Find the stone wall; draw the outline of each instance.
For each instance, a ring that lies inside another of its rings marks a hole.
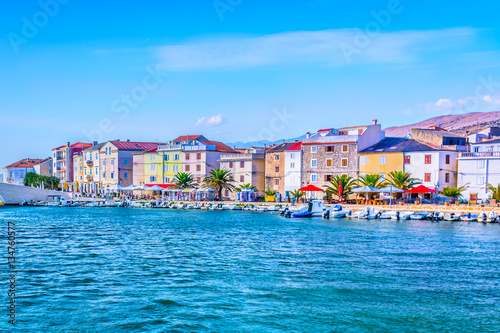
[[[17,205],[25,200],[28,201],[32,200],[37,201],[47,201],[49,195],[59,195],[69,200],[72,198],[72,194],[68,192],[62,192],[29,187],[4,183],[0,183],[0,201],[7,205]]]

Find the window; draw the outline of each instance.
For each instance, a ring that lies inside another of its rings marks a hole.
[[[450,155],[446,155],[445,158],[445,164],[449,165],[450,163]]]
[[[114,165],[114,160],[111,160],[111,165]]]
[[[234,162],[229,162],[229,168],[233,168],[234,166]]]
[[[380,156],[380,165],[386,165],[386,156]]]
[[[98,160],[98,153],[95,153],[95,159]]]
[[[485,167],[485,160],[478,160],[477,163],[477,168],[480,169],[484,169]]]
[[[76,165],[75,167],[75,171],[78,171],[78,167]]]
[[[190,170],[190,165],[186,165],[185,167],[185,171],[189,172]]]
[[[155,171],[156,169],[156,165],[155,164],[151,164],[150,167],[151,167],[151,171]]]
[[[344,152],[344,153],[349,151],[349,149],[348,145],[343,145],[342,148],[342,152]]]
[[[474,147],[474,152],[479,152],[480,148],[479,150],[479,146],[475,146],[477,147]]]
[[[316,183],[317,181],[317,175],[316,174],[312,174],[311,177],[311,181],[312,183]]]
[[[103,160],[103,163],[102,163],[104,167],[106,164],[106,160]]]
[[[186,160],[190,160],[190,154],[188,153],[185,154]]]
[[[361,156],[360,159],[360,165],[364,165],[363,166],[367,165],[367,156]]]
[[[201,177],[197,177],[196,180],[197,183],[201,183]]]
[[[280,166],[275,166],[275,171],[273,172],[278,173],[279,173],[280,168],[278,167]]]
[[[315,168],[316,166],[317,168],[317,159],[312,159],[311,162],[311,167]]]
[[[178,172],[178,165],[174,165],[173,167],[173,171],[176,172]]]
[[[175,161],[179,160],[179,154],[174,154],[174,156],[173,156]]]
[[[87,173],[87,169],[84,170],[84,174],[86,177]]]
[[[280,160],[280,155],[276,154],[274,156],[274,160]]]
[[[114,179],[114,174],[115,173],[111,172],[111,179]]]
[[[334,150],[334,146],[326,146],[325,149],[326,152],[333,152]]]
[[[164,155],[164,161],[169,161],[169,155],[167,154],[168,155]]]
[[[432,156],[430,155],[425,155],[425,164],[431,164],[432,162]]]
[[[290,168],[295,168],[295,163],[290,163]]]
[[[127,179],[128,177],[128,172],[124,172],[124,178]]]
[[[95,168],[95,175],[98,175],[98,170],[99,169]]]
[[[404,163],[405,165],[409,165],[411,162],[411,156],[407,155],[409,156],[404,156]]]
[[[325,182],[331,182],[333,178],[333,176],[331,175],[325,175]]]
[[[89,174],[92,175],[92,169],[90,167],[89,172]]]
[[[224,193],[224,196],[227,197],[229,196],[229,190],[226,189]]]
[[[168,172],[168,165],[164,165],[164,172]]]
[[[106,177],[106,173],[103,173],[102,176],[104,180]]]
[[[344,167],[348,167],[348,160],[347,158],[343,158],[341,161],[341,166]]]
[[[150,176],[150,182],[155,182],[156,181],[156,177],[154,176]]]
[[[274,181],[275,186],[276,185],[279,185],[280,181],[280,180],[276,178]]]
[[[169,177],[165,177],[165,184],[169,184],[170,182],[170,181]]]
[[[316,146],[312,146],[311,149],[311,153],[317,153],[317,147]]]
[[[150,154],[150,160],[155,160],[155,154]]]
[[[244,168],[245,167],[245,163],[246,162],[242,161],[240,163],[240,168]]]
[[[245,179],[244,175],[240,175],[240,182],[243,183],[244,183],[244,179]]]
[[[201,165],[197,164],[199,165],[196,165],[196,171],[199,172],[201,171]]]
[[[331,167],[333,166],[333,162],[332,159],[326,159],[326,165],[327,167]]]
[[[481,176],[479,176],[478,178],[477,176],[476,184],[479,185],[484,185],[485,181],[485,177]]]
[[[290,158],[293,159],[295,158],[295,153],[290,153]],[[500,145],[499,148],[500,150]]]
[[[449,173],[445,173],[445,182],[448,183],[450,182],[450,174]]]
[[[431,173],[425,173],[424,177],[424,181],[427,182],[431,182]]]
[[[201,153],[197,153],[196,158],[197,160],[201,160]]]
[[[124,165],[128,165],[128,159],[124,159],[123,162]]]

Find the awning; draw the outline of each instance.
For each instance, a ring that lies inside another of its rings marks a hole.
[[[323,192],[324,190],[311,184],[299,189],[299,191],[308,192]]]
[[[436,190],[428,188],[423,185],[421,185],[417,187],[406,191],[406,193],[424,194],[429,193],[436,193]]]

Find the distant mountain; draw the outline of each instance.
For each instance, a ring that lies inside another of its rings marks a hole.
[[[277,140],[273,142],[271,141],[265,140],[246,142],[241,142],[241,141],[230,143],[226,143],[229,147],[244,149],[252,147],[264,147],[271,146],[274,144],[280,144],[284,142],[292,142],[299,141],[306,137],[306,135],[303,135],[298,137],[289,139],[283,139]]]
[[[457,134],[464,135],[468,132],[470,133],[487,126],[500,126],[500,111],[493,112],[476,112],[461,114],[438,116],[413,124],[396,127],[390,127],[385,129],[387,137],[404,137],[410,132],[411,128],[427,128],[434,125],[440,127]]]

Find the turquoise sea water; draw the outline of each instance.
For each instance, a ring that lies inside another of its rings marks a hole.
[[[0,209],[2,227],[0,247],[3,253],[0,318],[0,332],[23,332],[500,332],[500,225],[493,224],[410,221],[373,221],[308,219],[298,220],[282,218],[277,214],[253,212],[217,212],[111,208],[4,207]],[[17,224],[17,322],[14,330],[7,322],[7,224],[8,220]]]

